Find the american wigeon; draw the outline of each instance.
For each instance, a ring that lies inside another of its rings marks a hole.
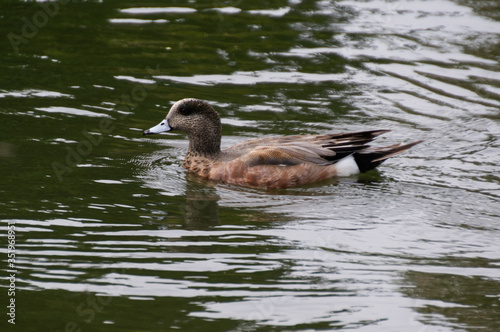
[[[161,123],[143,132],[144,135],[177,130],[185,132],[189,140],[189,148],[182,165],[187,170],[207,179],[251,187],[283,188],[298,186],[323,180],[328,178],[348,176],[368,171],[375,168],[388,158],[403,152],[422,141],[417,141],[406,145],[398,144],[384,147],[372,148],[368,145],[374,138],[390,130],[378,130],[348,133],[317,135],[300,135],[259,138],[238,143],[221,151],[221,123],[219,115],[207,102],[196,99],[184,99],[175,103]]]

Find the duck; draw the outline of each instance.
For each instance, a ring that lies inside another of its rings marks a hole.
[[[209,180],[247,187],[268,188],[268,189],[297,187],[336,177],[347,177],[372,170],[389,158],[400,154],[422,142],[421,140],[406,144],[398,144],[381,147],[372,147],[368,144],[378,136],[391,131],[386,129],[355,132],[322,134],[318,135],[293,135],[250,139],[221,150],[221,138],[222,128],[220,115],[207,101],[191,98],[187,98],[175,102],[164,119],[157,125],[143,131],[143,135],[157,134],[174,130],[186,133],[190,144],[182,165],[187,171]]]

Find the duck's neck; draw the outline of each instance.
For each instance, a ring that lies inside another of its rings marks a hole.
[[[203,134],[189,137],[189,148],[188,153],[195,155],[199,155],[211,158],[217,157],[221,152],[220,146],[221,144],[221,136],[220,131],[205,131]]]

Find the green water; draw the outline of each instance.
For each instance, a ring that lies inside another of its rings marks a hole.
[[[154,1],[66,1],[49,2],[5,1],[0,4],[0,184],[0,226],[2,331],[416,331],[500,331],[500,128],[499,1]],[[254,137],[380,129],[393,130],[376,141],[380,145],[424,139],[424,143],[382,165],[378,170],[354,178],[334,179],[306,187],[269,191],[208,183],[184,172],[181,165],[188,141],[181,132],[142,138],[142,131],[160,122],[174,102],[187,96],[211,102],[223,117],[223,147]],[[7,314],[13,298],[15,302],[15,326]],[[9,276],[15,274],[15,290]]]

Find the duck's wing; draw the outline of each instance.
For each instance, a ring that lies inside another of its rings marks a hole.
[[[369,147],[368,143],[378,136],[390,130],[377,130],[369,131],[337,134],[315,135],[297,135],[291,136],[271,137],[251,140],[239,143],[225,150],[224,153],[229,159],[238,159],[246,164],[250,167],[260,165],[278,165],[289,166],[307,163],[319,165],[325,165],[332,164],[341,159],[357,151],[365,149]]]

